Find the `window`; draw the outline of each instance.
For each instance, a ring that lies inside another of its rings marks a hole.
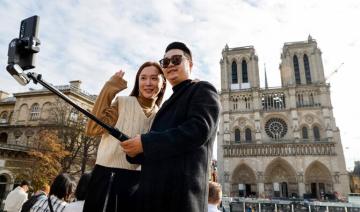
[[[302,138],[304,139],[308,139],[308,131],[307,127],[303,127],[302,130]]]
[[[1,113],[0,118],[0,123],[7,123],[8,121],[8,113],[4,111],[4,112]]]
[[[30,115],[30,120],[35,120],[39,119],[40,115],[40,111],[39,104],[36,103],[32,105]]]
[[[78,119],[79,113],[76,109],[72,109],[69,116],[70,121],[76,122]]]
[[[314,126],[313,129],[313,134],[315,141],[320,141],[320,132],[318,127],[316,126]]]
[[[235,129],[235,141],[236,143],[240,143],[240,130],[239,129]]]
[[[232,64],[232,84],[234,84],[238,83],[237,70],[237,65],[235,61],[233,61]]]
[[[6,144],[7,143],[8,135],[7,133],[1,133],[0,136],[0,143],[5,143]]]
[[[294,71],[296,84],[301,84],[301,80],[300,75],[299,66],[298,59],[296,55],[294,55],[293,59]]]
[[[268,120],[265,125],[265,131],[268,136],[276,140],[277,140],[284,137],[286,135],[287,131],[287,125],[285,121],[283,119],[279,118],[272,118]]]
[[[249,143],[252,141],[252,136],[250,127],[249,129],[248,127],[245,131],[245,141]]]
[[[245,60],[243,60],[242,63],[242,81],[243,83],[247,83],[248,81],[248,77],[247,64]]]
[[[310,67],[309,63],[308,56],[305,54],[303,58],[304,62],[305,73],[306,83],[309,84],[311,83],[311,78]]]

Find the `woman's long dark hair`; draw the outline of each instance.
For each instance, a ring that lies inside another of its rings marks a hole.
[[[72,193],[74,189],[74,184],[69,174],[65,173],[61,173],[63,174],[59,174],[54,180],[50,188],[50,191],[49,196],[51,195],[55,195],[56,197],[60,199],[65,199],[63,200],[68,201],[68,199]]]
[[[138,71],[137,72],[134,86],[132,91],[130,94],[130,96],[135,96],[135,97],[139,96],[139,77],[143,69],[147,67],[152,66],[156,68],[159,72],[163,79],[164,84],[159,93],[156,102],[155,102],[157,106],[160,106],[161,103],[165,92],[166,86],[166,80],[164,75],[160,66],[157,62],[152,62],[148,61],[141,65]]]

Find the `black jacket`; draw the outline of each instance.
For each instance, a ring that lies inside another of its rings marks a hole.
[[[162,105],[155,118],[149,133],[141,135],[141,137],[144,153],[131,160],[134,162],[141,160],[142,165],[142,169],[138,193],[139,197],[138,211],[155,212],[163,211],[172,212],[202,212],[207,211],[208,180],[209,164],[211,160],[213,143],[216,135],[220,108],[219,97],[215,88],[208,82],[187,80],[173,87],[174,94]]]

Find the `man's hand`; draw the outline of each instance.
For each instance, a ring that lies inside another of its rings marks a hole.
[[[139,154],[143,152],[143,149],[140,135],[135,136],[135,137],[122,142],[120,142],[121,147],[122,147],[124,152],[129,156],[132,157],[134,157]]]

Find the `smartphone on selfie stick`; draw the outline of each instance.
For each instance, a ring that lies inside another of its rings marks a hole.
[[[106,124],[101,121],[95,116],[86,110],[79,106],[68,97],[61,92],[56,88],[50,84],[43,80],[41,75],[34,72],[24,72],[27,70],[35,68],[35,63],[36,55],[40,50],[40,41],[38,38],[38,29],[40,17],[36,15],[25,19],[21,21],[20,28],[19,37],[14,39],[9,43],[8,54],[8,64],[6,69],[15,80],[20,84],[24,86],[28,84],[32,80],[36,84],[38,83],[49,90],[74,107],[86,116],[94,121],[101,126],[106,129],[109,133],[120,141],[124,141],[130,138],[129,137],[117,129],[110,126]]]

